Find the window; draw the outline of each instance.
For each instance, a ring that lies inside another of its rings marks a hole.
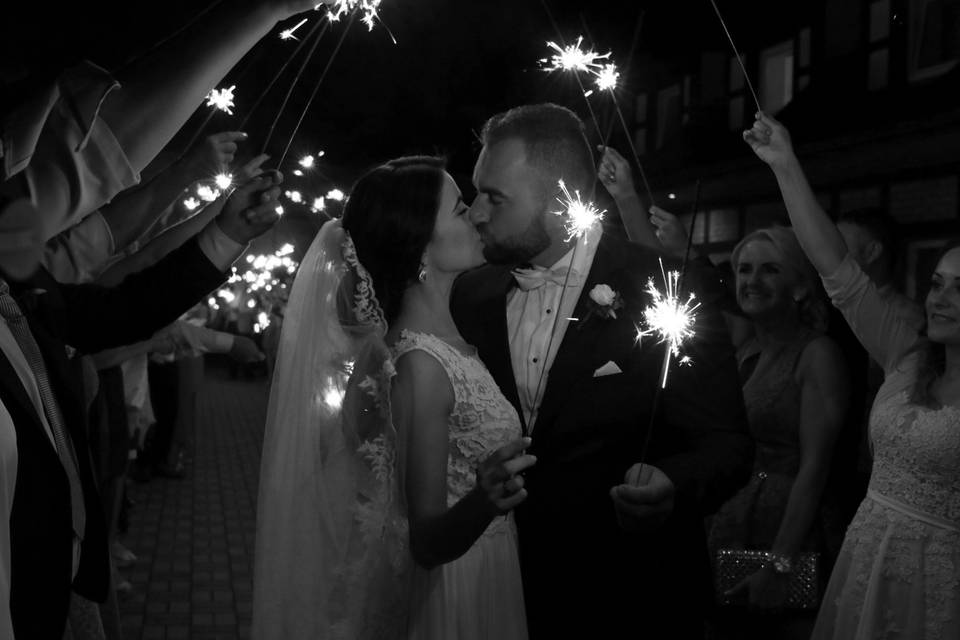
[[[744,76],[736,57],[730,57],[728,64],[728,80],[727,84],[728,102],[728,127],[732,130],[739,130],[744,128],[745,93],[746,89]],[[746,67],[746,56],[741,56],[741,60]]]
[[[869,15],[867,38],[867,89],[873,91],[885,88],[889,85],[889,60],[891,15],[890,0],[874,0],[869,3],[868,11]]]
[[[764,110],[771,113],[776,113],[793,99],[794,43],[790,40],[764,50],[760,56],[760,102]]]
[[[908,74],[911,81],[922,80],[940,75],[954,67],[960,59],[960,0],[911,0],[910,7],[908,42]]]
[[[682,105],[682,124],[685,125],[689,123],[691,111],[693,84],[693,80],[691,75],[684,75],[683,80]]]
[[[646,154],[647,144],[647,93],[639,93],[635,99],[634,104],[634,120],[635,124],[634,131],[634,146],[637,154],[641,156]]]
[[[812,37],[810,27],[805,27],[799,32],[797,40],[795,64],[796,90],[798,93],[809,85],[812,54],[811,52],[812,46],[811,41]]]
[[[681,87],[678,83],[659,91],[657,95],[657,114],[656,145],[657,149],[662,148],[666,142],[679,133],[681,121]]]

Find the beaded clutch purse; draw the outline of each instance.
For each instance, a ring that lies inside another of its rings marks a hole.
[[[717,552],[715,584],[718,600],[723,604],[736,604],[724,594],[735,587],[744,579],[757,571],[770,561],[768,552],[754,550],[722,549]],[[818,568],[820,553],[808,552],[797,555],[794,559],[792,572],[789,578],[789,593],[786,607],[793,609],[815,609],[819,603],[820,590]]]

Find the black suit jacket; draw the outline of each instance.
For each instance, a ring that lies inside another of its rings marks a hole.
[[[663,622],[679,637],[702,633],[702,615],[710,600],[709,568],[702,520],[748,479],[752,454],[734,356],[725,325],[713,303],[722,289],[711,273],[692,264],[686,278],[703,303],[697,315],[696,337],[684,347],[695,363],[689,367],[673,367],[654,424],[647,461],[664,471],[677,488],[675,510],[667,523],[654,534],[626,533],[618,524],[609,491],[640,458],[665,349],[651,337],[636,343],[636,326],[651,298],[644,289],[650,276],[662,290],[661,267],[655,254],[604,234],[573,316],[582,320],[589,314],[589,292],[596,284],[607,284],[622,295],[625,305],[613,320],[596,316],[569,325],[549,373],[530,451],[538,457],[537,465],[525,474],[529,498],[516,510],[529,629],[534,637],[621,633],[633,620],[648,630]],[[500,388],[521,414],[507,336],[506,301],[514,281],[506,267],[486,266],[460,276],[454,288],[452,310],[464,338],[475,346]],[[594,378],[595,371],[612,360],[623,373]]]
[[[27,281],[10,285],[43,355],[49,377],[77,454],[87,516],[79,570],[71,586],[72,534],[69,483],[58,457],[21,382],[6,356],[0,351],[0,397],[13,418],[17,437],[18,471],[10,522],[11,548],[11,613],[16,637],[42,640],[62,638],[71,590],[97,602],[105,600],[109,586],[109,572],[106,525],[92,469],[80,380],[75,377],[68,361],[66,344],[86,354],[143,340],[171,322],[222,281],[224,276],[203,254],[196,242],[192,240],[153,266],[129,277],[117,287],[59,284],[43,269]]]

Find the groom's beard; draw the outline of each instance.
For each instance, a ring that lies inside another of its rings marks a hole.
[[[484,242],[483,255],[489,264],[514,266],[530,262],[532,258],[540,254],[550,246],[551,240],[546,227],[545,220],[546,210],[532,219],[527,228],[517,235],[498,241],[488,240],[488,236],[480,230]]]

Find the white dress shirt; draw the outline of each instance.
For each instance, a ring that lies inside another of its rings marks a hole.
[[[538,287],[525,291],[517,287],[509,294],[507,304],[507,324],[512,366],[518,393],[528,432],[532,432],[536,418],[536,411],[545,391],[551,367],[581,293],[595,255],[602,229],[599,225],[595,225],[580,238],[575,246],[556,262],[549,270],[571,267],[571,282],[565,287],[549,281]]]

